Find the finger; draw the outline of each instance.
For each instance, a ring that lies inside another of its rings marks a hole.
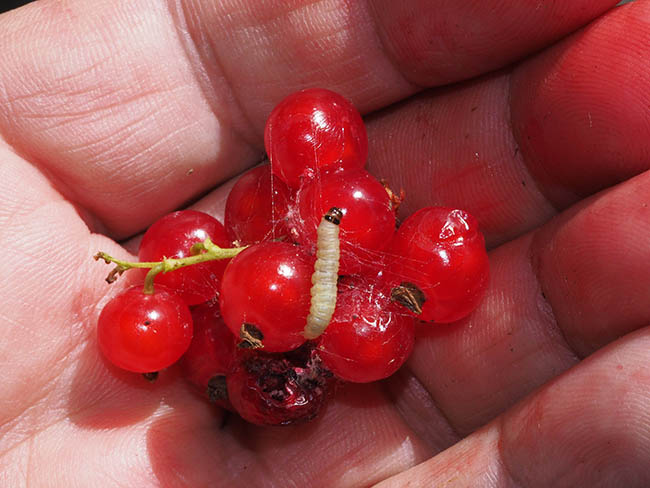
[[[419,86],[434,86],[472,77],[505,65],[520,57],[530,53],[585,24],[617,3],[609,0],[548,5],[545,9],[530,9],[530,5],[514,5],[510,2],[476,0],[459,4],[451,0],[432,2],[413,0],[397,3],[388,0],[348,3],[339,0],[311,2],[296,0],[288,2],[275,1],[262,5],[240,1],[221,2],[215,7],[201,0],[189,0],[184,12],[190,23],[190,32],[204,33],[199,52],[213,62],[206,66],[220,65],[237,82],[236,91],[243,95],[239,99],[259,132],[277,99],[306,86],[322,85],[331,86],[352,99],[363,112],[379,108],[402,98]],[[249,64],[241,63],[240,59],[250,59]]]
[[[492,247],[533,229],[576,200],[648,169],[650,158],[650,115],[647,88],[650,83],[650,65],[646,62],[650,51],[650,1],[633,3],[609,12],[597,21],[553,47],[508,72],[502,72],[450,89],[431,91],[402,104],[399,108],[372,118],[369,124],[370,165],[373,172],[387,179],[393,187],[406,189],[406,198],[401,210],[403,217],[424,206],[437,204],[465,208],[478,217],[488,243]]]
[[[272,106],[284,95],[299,88],[317,85],[333,88],[352,99],[365,112],[412,94],[420,83],[430,85],[475,75],[479,70],[496,68],[569,32],[616,4],[616,0],[557,2],[532,10],[505,2],[442,2],[435,11],[421,1],[402,2],[396,11],[392,3],[277,1],[250,5],[245,2],[176,2],[170,10],[165,2],[108,2],[98,1],[40,2],[2,16],[0,64],[0,133],[27,158],[47,172],[66,196],[89,210],[119,236],[129,235],[150,223],[152,219],[184,203],[261,157],[261,128]]]
[[[614,343],[569,371],[478,432],[436,457],[377,486],[382,488],[421,484],[425,479],[428,486],[509,486],[543,487],[554,486],[613,486],[642,487],[650,484],[650,421],[648,414],[650,403],[650,377],[647,366],[650,347],[650,329],[647,327]]]
[[[47,173],[59,190],[69,199],[88,209],[111,229],[118,229],[118,235],[129,234],[157,216],[188,201],[222,179],[237,172],[259,156],[259,146],[251,147],[237,122],[228,120],[236,114],[225,95],[218,107],[209,104],[199,80],[202,67],[192,65],[164,2],[98,2],[71,1],[61,7],[60,2],[40,2],[3,16],[0,43],[7,47],[0,55],[0,132],[21,154]]]
[[[487,295],[477,310],[466,320],[450,325],[422,325],[409,365],[455,430],[463,435],[480,427],[532,391],[572,366],[580,359],[618,338],[650,323],[650,291],[643,284],[650,280],[650,247],[645,237],[650,232],[648,200],[650,193],[650,172],[646,172],[567,211],[538,231],[496,249],[490,254],[491,280]]]

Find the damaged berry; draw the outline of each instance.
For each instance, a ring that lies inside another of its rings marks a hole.
[[[255,351],[240,351],[240,362],[234,371],[227,376],[227,385],[230,402],[242,418],[256,425],[283,425],[308,421],[317,416],[325,401],[328,381],[332,374],[322,367],[320,360],[311,347],[304,346],[300,349],[283,354],[266,354]]]

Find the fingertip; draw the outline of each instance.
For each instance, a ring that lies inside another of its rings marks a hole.
[[[525,160],[544,194],[560,209],[581,198],[646,170],[650,159],[650,91],[650,63],[646,62],[650,41],[650,2],[635,2],[622,8],[615,9],[551,49],[523,64],[513,73],[511,101],[513,129]]]

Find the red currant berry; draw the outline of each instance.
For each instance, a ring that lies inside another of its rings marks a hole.
[[[223,247],[230,247],[231,243],[227,235],[224,227],[219,221],[207,214],[192,210],[183,210],[166,215],[154,223],[146,232],[141,242],[138,256],[140,261],[159,261],[165,258],[183,258],[191,255],[191,249],[194,244],[202,242],[208,237],[216,244]],[[173,290],[181,296],[188,305],[196,305],[215,297],[219,288],[219,281],[229,260],[218,260],[188,266],[171,272],[157,275],[155,279],[155,284],[161,284]]]
[[[227,387],[230,400],[235,410],[247,421],[259,425],[283,425],[311,420],[318,414],[325,402],[327,385],[331,375],[321,367],[320,361],[310,348],[305,347],[282,355],[257,352],[243,352],[239,365],[227,378]]]
[[[247,248],[235,257],[227,267],[223,277],[220,298],[221,313],[226,324],[235,335],[241,338],[240,347],[258,348],[263,347],[265,352],[282,352],[294,349],[304,342],[303,332],[310,306],[311,279],[315,259],[307,254],[303,249],[292,244],[281,242],[264,242]]]
[[[265,146],[271,162],[273,173],[293,188],[299,188],[302,178],[312,178],[320,169],[337,170],[361,169],[365,166],[368,150],[366,130],[360,115],[351,103],[341,96],[326,89],[315,88],[298,92],[288,96],[275,107],[268,119],[265,130]]]
[[[335,313],[329,325],[321,337],[318,350],[324,366],[340,379],[352,382],[372,382],[388,377],[398,370],[408,358],[413,348],[415,337],[415,326],[413,317],[403,312],[400,306],[392,302],[389,288],[382,289],[379,283],[356,277],[350,277],[340,282]]]
[[[288,203],[291,198],[291,192],[284,182],[271,175],[270,165],[266,164],[252,169],[241,176],[231,190],[226,201],[224,222],[230,239],[243,246],[269,240],[281,239],[289,234],[287,221]]]
[[[234,367],[236,338],[222,320],[217,302],[207,302],[193,308],[191,312],[194,329],[193,337],[189,348],[180,361],[185,378],[212,402],[226,408],[232,408],[227,399],[225,376]]]
[[[395,234],[392,245],[393,259],[388,272],[403,284],[393,291],[394,298],[415,312],[421,320],[446,323],[458,320],[469,314],[478,304],[487,286],[489,271],[489,264],[483,236],[480,231],[476,219],[464,211],[450,208],[432,207],[421,209],[405,220]]]
[[[175,363],[189,347],[192,336],[192,319],[189,309],[182,299],[169,290],[157,285],[153,294],[144,294],[141,287],[132,287],[108,302],[101,312],[98,323],[98,343],[103,354],[112,363],[120,368],[137,373],[157,372]]]
[[[383,185],[365,170],[358,170],[353,172],[324,174],[306,183],[298,192],[296,206],[291,212],[290,221],[296,239],[303,244],[314,245],[317,238],[317,228],[324,214],[332,207],[338,207],[343,213],[340,226],[341,255],[340,274],[359,273],[358,267],[360,263],[378,261],[379,254],[373,252],[385,249],[389,244],[395,229],[395,217],[390,198]]]

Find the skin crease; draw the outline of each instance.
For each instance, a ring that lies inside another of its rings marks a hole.
[[[650,79],[650,1],[640,0],[615,9],[616,0],[534,1],[417,1],[154,1],[44,0],[0,16],[0,361],[0,486],[369,486],[648,486],[650,482],[650,397],[649,260],[650,130],[647,87]],[[103,303],[130,284],[128,273],[109,289],[103,280],[109,268],[90,259],[99,248],[121,258],[129,255],[116,241],[140,233],[160,215],[189,203],[219,216],[227,189],[212,189],[261,159],[264,121],[274,104],[293,90],[316,85],[339,91],[367,114],[370,171],[407,190],[404,215],[423,205],[463,206],[478,218],[491,248],[491,283],[485,299],[472,317],[452,326],[420,328],[413,356],[398,376],[380,385],[346,386],[337,391],[320,421],[287,428],[254,428],[207,405],[170,369],[153,385],[108,365],[97,352],[95,324]]]

